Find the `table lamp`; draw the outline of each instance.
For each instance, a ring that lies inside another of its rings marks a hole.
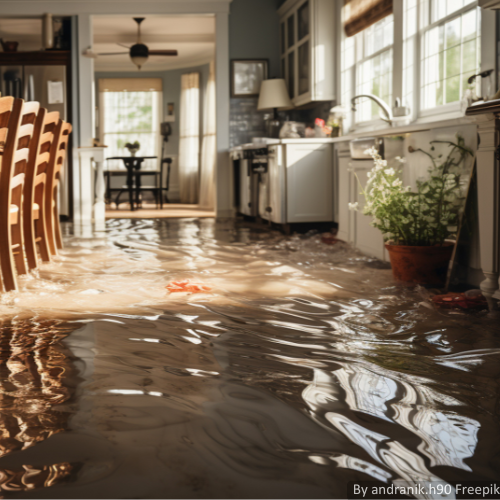
[[[293,107],[293,104],[289,96],[284,79],[269,79],[262,82],[259,98],[258,107],[258,111],[267,110],[273,110],[273,114],[272,118],[268,119],[266,125],[266,130],[269,138],[278,138],[281,126],[278,114],[278,109],[289,109]]]

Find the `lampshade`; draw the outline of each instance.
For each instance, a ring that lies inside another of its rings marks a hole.
[[[262,81],[258,105],[258,110],[264,110],[277,108],[280,109],[285,109],[292,108],[293,104],[289,96],[284,79],[270,79]]]

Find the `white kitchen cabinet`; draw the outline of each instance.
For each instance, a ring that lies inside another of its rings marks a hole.
[[[287,200],[287,221],[291,223],[302,222],[323,222],[333,221],[333,194],[332,190],[333,180],[333,148],[331,144],[290,144],[286,146]]]
[[[338,199],[338,238],[348,242],[365,254],[387,261],[388,257],[384,244],[382,233],[370,224],[372,217],[362,214],[365,201],[362,189],[366,186],[368,173],[373,167],[373,162],[369,160],[353,160],[342,151],[337,156],[338,184],[336,192]],[[349,211],[349,204],[358,202],[358,211]]]
[[[264,219],[280,224],[311,222],[333,222],[333,144],[309,142],[305,143],[296,142],[271,146],[267,173],[261,175],[261,179],[259,187],[259,215]]]
[[[287,0],[279,10],[280,20],[281,52],[281,76],[286,80],[290,97],[296,107],[315,101],[326,101],[335,99],[335,49],[336,42],[335,15],[335,0]]]

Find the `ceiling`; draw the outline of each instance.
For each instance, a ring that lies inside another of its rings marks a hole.
[[[215,20],[213,16],[196,17],[192,16],[148,16],[141,26],[142,41],[151,49],[176,49],[179,55],[174,57],[156,56],[151,56],[143,67],[141,71],[162,71],[200,65],[208,62],[214,57],[215,47]],[[137,25],[130,16],[94,16],[93,21],[94,41],[93,48],[94,53],[111,52],[126,52],[122,55],[102,56],[95,60],[95,70],[109,72],[138,71],[128,56],[127,49],[118,45],[118,42],[131,47],[137,40]]]
[[[190,67],[207,63],[214,58],[215,48],[215,18],[211,16],[147,16],[141,27],[143,42],[151,49],[176,49],[180,55],[172,57],[151,56],[141,71],[162,71]],[[137,25],[130,16],[93,16],[94,43],[93,48],[94,53],[107,52],[125,52],[125,54],[116,56],[102,56],[95,60],[95,70],[101,72],[115,72],[138,71],[128,56],[126,48],[120,47],[117,42],[130,46],[136,42],[137,34]],[[41,19],[29,18],[20,19],[0,18],[0,37],[7,41],[19,41],[19,51],[35,50],[41,50],[42,34],[42,26]]]

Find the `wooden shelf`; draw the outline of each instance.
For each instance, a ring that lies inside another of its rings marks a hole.
[[[48,50],[49,51],[5,52],[0,52],[0,65],[7,65],[11,66],[18,65],[69,65],[71,62],[71,51],[67,50]]]

